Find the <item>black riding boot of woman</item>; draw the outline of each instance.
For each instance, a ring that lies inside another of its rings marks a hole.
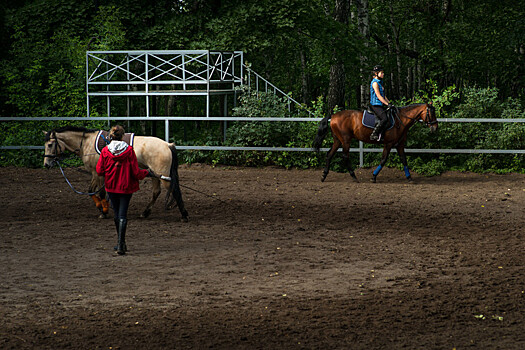
[[[127,225],[127,213],[129,206],[131,200],[132,194],[124,194],[112,193],[108,192],[108,194],[114,210],[115,219],[115,224],[117,232],[118,242],[114,249],[116,250],[119,255],[123,255],[127,252],[127,247],[125,241],[125,237]]]
[[[388,119],[386,109],[382,106],[371,106],[372,110],[373,110],[375,115],[376,115],[376,121],[375,126],[372,133],[370,137],[370,140],[378,140],[379,136],[382,132],[386,124]]]

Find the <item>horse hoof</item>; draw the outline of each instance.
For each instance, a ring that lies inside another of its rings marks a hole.
[[[143,212],[140,216],[142,218],[148,218],[151,214],[151,210],[147,210]]]
[[[187,223],[189,221],[188,217],[182,217],[181,220],[181,222],[183,222]]]
[[[376,178],[371,178],[370,181],[372,183],[376,183]]]
[[[103,213],[101,213],[98,218],[101,219],[107,219],[108,215]]]
[[[408,183],[413,184],[414,182],[415,181],[411,178],[413,177],[408,177],[407,179]]]
[[[324,177],[322,177],[321,182],[324,182],[326,178]]]

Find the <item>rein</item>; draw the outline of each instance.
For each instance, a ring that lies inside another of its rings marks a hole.
[[[75,189],[69,180],[66,176],[64,171],[58,159],[54,159],[57,164],[63,176],[67,183],[74,192],[80,195],[86,195],[91,196],[99,193],[103,190],[105,186],[104,185],[98,190],[94,192],[82,192]]]
[[[429,116],[429,108],[433,108],[433,106],[427,106],[426,111],[425,121],[421,120],[421,122],[425,122],[426,125],[429,126],[439,123],[438,122],[437,120],[430,122],[427,121]],[[396,106],[393,114],[395,115],[395,116],[403,126],[406,129],[406,125],[402,122],[400,115],[399,117],[399,110]],[[412,121],[416,121],[418,120],[421,113],[418,113],[417,117],[411,118],[406,116],[404,117]],[[403,136],[403,132],[394,144],[396,147]],[[399,125],[398,128],[399,130]]]
[[[437,120],[431,121],[426,121],[429,119],[430,109],[431,108],[435,108],[432,106],[427,106],[425,120],[421,120],[421,122],[424,122],[426,126],[430,126],[435,124],[439,124]],[[421,113],[419,113],[416,117],[412,118],[407,116],[404,117],[412,121],[416,121],[421,118],[420,117]],[[402,124],[405,126],[404,122],[403,124],[399,116],[397,116],[397,117],[401,123]]]
[[[86,195],[90,196],[95,195],[99,193],[104,189],[104,184],[101,188],[94,192],[85,192],[79,191],[75,189],[67,177],[60,163],[59,159],[63,153],[62,148],[59,143],[55,132],[52,136],[55,140],[54,154],[44,154],[44,158],[53,158],[53,163],[57,164],[64,178],[71,189],[76,193],[82,195]],[[85,131],[82,136],[79,148],[74,151],[76,153],[77,151],[80,157],[80,152],[82,148],[84,136],[85,136]],[[86,156],[85,154],[81,156]]]

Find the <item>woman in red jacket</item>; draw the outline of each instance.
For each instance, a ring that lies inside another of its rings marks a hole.
[[[135,192],[139,190],[139,181],[150,175],[150,170],[139,169],[137,158],[132,147],[121,140],[125,132],[122,126],[118,125],[112,127],[109,135],[111,142],[102,151],[96,167],[96,170],[99,176],[104,176],[105,182],[105,189],[108,194],[114,210],[114,220],[118,235],[118,243],[116,247],[117,253],[120,255],[124,255],[127,249],[125,241],[126,228],[127,224],[127,213],[132,195]]]

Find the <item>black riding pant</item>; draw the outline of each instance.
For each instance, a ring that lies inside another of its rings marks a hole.
[[[132,195],[133,194],[127,194],[113,193],[107,192],[110,200],[112,204],[114,211],[114,215],[115,219],[127,219],[127,214]]]
[[[375,115],[379,120],[379,124],[382,129],[388,121],[387,111],[386,113],[386,107],[382,105],[372,105],[369,107],[371,107]]]

